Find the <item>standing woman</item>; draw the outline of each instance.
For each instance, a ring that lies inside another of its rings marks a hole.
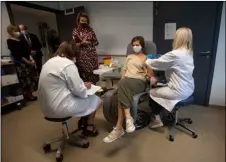
[[[34,101],[37,100],[37,97],[33,96],[32,92],[33,92],[37,90],[38,80],[38,76],[36,72],[35,67],[36,64],[34,60],[30,54],[30,51],[26,44],[20,41],[19,36],[20,38],[20,31],[18,27],[16,26],[10,25],[7,27],[7,31],[11,38],[7,39],[8,50],[9,49],[13,58],[14,63],[15,63],[18,75],[18,78],[20,82],[22,85],[23,92],[26,99],[26,100],[30,101]]]
[[[77,18],[77,22],[78,26],[73,30],[72,36],[73,40],[79,48],[80,53],[77,59],[76,60],[76,64],[78,68],[81,77],[84,82],[91,82],[95,85],[99,80],[99,76],[94,74],[93,75],[93,70],[98,69],[99,65],[98,62],[98,58],[96,50],[96,45],[97,47],[99,43],[93,30],[89,25],[89,18],[87,14],[83,13],[79,13]]]
[[[173,44],[173,50],[165,54],[157,59],[147,59],[146,62],[147,65],[154,70],[165,71],[165,75],[167,82],[167,86],[159,88],[151,89],[150,92],[150,100],[149,104],[153,114],[154,114],[154,118],[151,124],[150,123],[150,128],[155,128],[163,126],[163,122],[161,120],[160,116],[160,112],[165,109],[169,112],[173,110],[174,106],[179,102],[186,99],[191,96],[194,91],[195,86],[194,85],[193,73],[194,67],[193,55],[192,42],[192,31],[188,28],[183,28],[177,29]],[[155,78],[151,80],[156,80]]]

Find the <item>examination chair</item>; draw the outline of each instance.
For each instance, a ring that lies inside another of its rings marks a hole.
[[[80,135],[75,136],[74,134],[83,129],[78,126],[78,127],[79,128],[72,132],[69,132],[68,129],[68,120],[72,117],[58,118],[51,118],[45,117],[45,118],[47,121],[61,123],[62,125],[61,132],[62,130],[62,136],[58,138],[51,141],[45,142],[43,145],[43,149],[45,153],[50,153],[48,152],[56,151],[56,161],[58,162],[62,162],[63,160],[63,151],[64,147],[68,144],[74,146],[80,147],[83,148],[87,148],[89,147],[89,143],[88,139],[84,136]],[[51,145],[55,143],[60,143],[60,145],[58,149],[52,150]]]
[[[136,129],[140,129],[146,127],[150,122],[150,117],[148,113],[142,110],[139,110],[138,108],[140,103],[143,101],[145,97],[148,97],[148,93],[149,89],[148,87],[147,90],[145,92],[138,94],[133,97],[133,102],[131,110],[131,114],[134,119],[135,123]],[[112,89],[112,90],[107,91],[104,96],[103,103],[103,112],[104,116],[108,122],[113,123],[111,124],[116,124],[117,118],[117,104],[116,89]],[[147,54],[151,54],[155,56],[157,52],[155,51],[157,51],[155,43],[150,41],[146,41],[145,44],[145,53]],[[131,43],[129,43],[127,47],[127,55],[134,53],[133,50]]]

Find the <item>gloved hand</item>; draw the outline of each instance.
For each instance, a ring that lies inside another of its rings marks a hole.
[[[146,58],[147,56],[147,59],[153,59],[153,58],[152,54],[147,54]]]

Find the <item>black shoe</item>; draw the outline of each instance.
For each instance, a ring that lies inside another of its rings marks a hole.
[[[37,97],[33,97],[31,98],[27,98],[27,101],[37,101]]]

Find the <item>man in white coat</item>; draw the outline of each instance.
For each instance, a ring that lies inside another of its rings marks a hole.
[[[176,34],[173,43],[173,50],[165,54],[157,59],[147,59],[146,62],[147,65],[154,70],[165,71],[165,75],[167,82],[167,86],[159,88],[151,89],[150,92],[150,100],[149,104],[151,108],[152,112],[155,116],[154,121],[150,123],[150,128],[155,128],[163,126],[163,124],[160,118],[160,113],[163,108],[169,111],[172,111],[174,107],[178,102],[186,99],[192,95],[194,91],[194,81],[193,76],[194,65],[193,61],[192,38],[192,31],[188,28],[181,28],[176,31]],[[155,82],[157,80],[154,78],[150,79]]]
[[[42,70],[40,75],[38,91],[38,97],[45,117],[54,118],[63,118],[71,116],[74,117],[85,117],[83,119],[87,119],[88,124],[82,126],[84,120],[80,120],[79,127],[86,127],[83,133],[88,136],[97,136],[98,133],[94,125],[95,112],[101,102],[100,98],[98,96],[94,95],[89,96],[87,93],[87,89],[89,89],[92,83],[84,83],[80,77],[76,66],[74,62],[75,54],[71,44],[63,42],[59,47],[55,54],[55,57],[50,59],[43,65]]]

